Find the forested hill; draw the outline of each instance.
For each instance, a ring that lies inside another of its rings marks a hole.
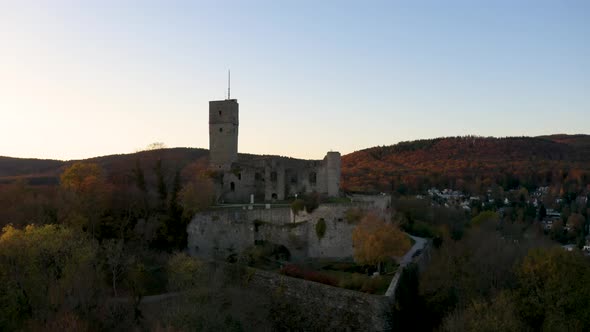
[[[576,190],[590,183],[590,135],[550,135],[552,136],[495,138],[468,136],[430,139],[399,143],[394,145],[369,148],[342,156],[342,185],[344,190],[367,192],[389,192],[393,190],[402,193],[419,193],[431,187],[461,189],[476,192],[487,188],[494,183],[509,189],[521,185],[531,187],[557,184],[572,187]],[[189,164],[194,164],[198,168],[205,169],[208,161],[208,150],[192,148],[173,148],[169,149],[149,150],[135,153],[97,157],[85,160],[99,164],[113,183],[124,183],[139,163],[150,170],[155,167],[157,160],[162,160],[163,166],[170,171],[180,170]],[[0,157],[0,184],[13,182],[18,179],[24,179],[31,185],[57,184],[61,171],[76,161],[65,161]],[[254,155],[240,155],[245,159]]]
[[[208,150],[195,148],[171,148],[167,149],[148,150],[129,154],[112,155],[90,158],[82,161],[99,164],[111,181],[117,183],[123,182],[133,171],[139,162],[143,167],[154,168],[157,160],[161,160],[167,169],[174,170],[181,170],[187,165],[193,163],[202,164],[203,169],[208,161]],[[68,161],[14,158],[0,156],[0,184],[13,182],[19,179],[23,179],[31,185],[51,185],[59,183],[59,177],[65,168],[79,160]]]
[[[477,192],[495,183],[508,189],[521,185],[530,187],[559,184],[559,185],[584,186],[590,182],[590,135],[553,135],[536,137],[515,137],[499,138],[470,136],[441,138],[403,142],[394,145],[369,148],[343,156],[342,167],[343,189],[351,191],[376,191],[422,192],[432,186],[446,188],[465,189],[471,192]]]
[[[41,174],[59,168],[64,162],[56,160],[32,159],[14,158],[8,157],[0,156],[0,177],[33,174]]]

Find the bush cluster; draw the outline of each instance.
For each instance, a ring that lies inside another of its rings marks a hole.
[[[298,266],[294,264],[288,264],[283,267],[279,272],[284,275],[288,276],[321,283],[333,286],[338,286],[338,281],[332,277],[315,271],[305,270]]]
[[[315,227],[316,234],[318,238],[318,239],[322,239],[324,237],[326,230],[326,223],[324,219],[322,218],[320,218],[316,224]]]

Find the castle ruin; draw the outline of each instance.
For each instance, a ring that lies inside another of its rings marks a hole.
[[[239,104],[236,99],[209,101],[210,170],[216,173],[216,195],[218,203],[246,203],[280,201],[299,194],[316,192],[324,196],[334,197],[339,195],[341,166],[341,156],[339,152],[328,152],[323,160],[305,160],[275,156],[264,156],[238,155]]]
[[[339,196],[341,156],[339,152],[328,152],[323,160],[305,160],[276,156],[260,156],[238,153],[239,105],[236,98],[209,102],[210,163],[209,168],[215,180],[217,203],[221,203],[213,209],[197,213],[187,227],[188,239],[188,252],[193,255],[224,260],[258,243],[267,242],[284,246],[295,260],[310,258],[350,258],[353,252],[352,232],[357,221],[348,220],[347,214],[351,209],[376,211],[385,218],[389,215],[391,197],[383,195],[371,196],[347,195],[345,199],[323,204],[312,210],[295,211],[284,202],[303,194],[315,192],[325,198]],[[325,234],[318,236],[316,227],[319,222],[325,225]]]

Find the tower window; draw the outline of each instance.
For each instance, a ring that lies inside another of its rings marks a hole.
[[[222,111],[220,110],[218,111],[220,116],[222,115]]]
[[[231,192],[234,192],[235,190],[235,183],[233,182],[230,183],[230,188]]]
[[[240,179],[241,181],[242,176],[241,178],[241,173],[238,173],[238,177],[237,175],[239,181]]]
[[[223,132],[223,128],[219,128],[219,132]]]

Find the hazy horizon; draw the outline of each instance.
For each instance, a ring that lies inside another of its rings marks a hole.
[[[0,110],[4,126],[0,134],[0,156],[68,160],[135,152],[156,141],[171,147],[208,148],[208,101],[226,98],[228,68],[232,73],[232,95],[240,104],[239,153],[282,155],[308,159],[321,159],[330,149],[344,154],[369,147],[419,139],[467,135],[503,137],[588,133],[585,120],[590,110],[587,92],[590,85],[590,44],[586,43],[590,30],[590,3],[582,1],[549,2],[541,1],[474,3],[465,1],[437,2],[301,2],[290,4],[267,1],[214,3],[203,2],[109,1],[76,3],[23,1],[0,3],[0,35],[3,41],[0,56]]]

